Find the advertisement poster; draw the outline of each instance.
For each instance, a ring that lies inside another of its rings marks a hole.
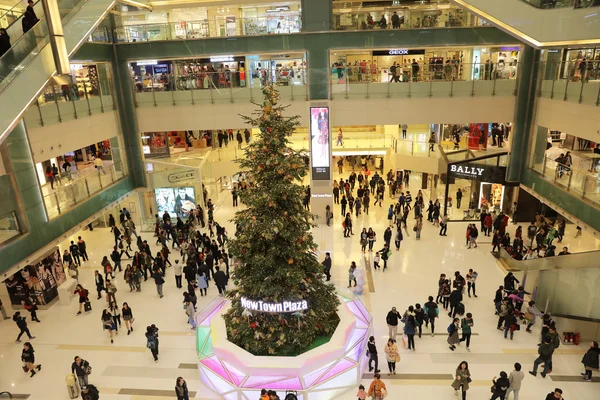
[[[175,214],[180,217],[187,217],[192,209],[196,208],[195,192],[193,187],[179,187],[175,188],[159,188],[155,189],[155,196],[157,205],[157,209],[160,214],[167,212],[170,214]]]
[[[310,107],[310,113],[311,117],[310,124],[311,146],[310,151],[312,180],[330,180],[331,144],[329,129],[329,111],[328,107]]]
[[[58,249],[39,263],[32,265],[28,265],[18,272],[8,278],[5,282],[9,296],[13,305],[21,305],[23,301],[34,301],[39,305],[47,305],[58,296],[58,286],[67,280]]]

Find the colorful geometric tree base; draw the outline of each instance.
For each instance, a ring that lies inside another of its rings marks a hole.
[[[263,388],[277,391],[280,396],[288,390],[296,391],[300,400],[327,400],[337,398],[345,392],[358,386],[367,364],[366,345],[372,330],[372,317],[358,298],[352,293],[347,294],[338,292],[341,302],[339,313],[347,314],[345,321],[351,321],[349,325],[337,327],[346,331],[342,333],[344,346],[341,352],[338,343],[326,343],[307,353],[308,358],[304,357],[301,364],[308,365],[306,370],[295,365],[293,357],[289,357],[290,372],[280,366],[273,370],[277,374],[265,373],[269,368],[269,356],[251,356],[258,358],[260,369],[240,364],[241,357],[236,356],[236,352],[247,357],[249,353],[238,347],[228,346],[226,350],[218,347],[222,340],[218,340],[215,349],[212,338],[214,323],[211,328],[211,319],[220,318],[229,301],[218,297],[196,316],[197,353],[200,378],[205,385],[226,400],[253,400],[259,398],[258,394]],[[212,322],[219,323],[220,319]]]

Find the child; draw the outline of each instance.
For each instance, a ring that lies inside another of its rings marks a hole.
[[[379,264],[380,258],[379,252],[376,252],[374,259],[374,269],[380,268]]]
[[[358,400],[365,400],[367,396],[367,394],[365,390],[365,387],[361,384],[358,389],[357,396]]]

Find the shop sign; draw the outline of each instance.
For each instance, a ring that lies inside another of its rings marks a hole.
[[[266,302],[259,300],[251,300],[241,297],[241,306],[246,309],[250,311],[266,312],[275,313],[283,313],[304,311],[308,309],[308,304],[306,300],[296,301],[285,301],[276,303]]]
[[[449,176],[456,178],[461,178],[474,179],[481,181],[495,183],[505,183],[506,167],[496,166],[490,166],[473,163],[463,163],[461,164],[453,164],[449,165]]]
[[[376,56],[386,56],[409,55],[423,55],[425,54],[425,50],[415,49],[409,49],[403,48],[405,49],[395,49],[381,50],[377,50],[373,51],[373,55]]]
[[[232,55],[227,55],[223,56],[218,56],[210,57],[210,62],[230,62],[234,61],[234,56]]]
[[[155,65],[159,64],[157,60],[141,60],[136,62],[137,66]]]
[[[186,171],[169,174],[167,177],[168,182],[171,183],[176,183],[178,182],[191,180],[197,178],[197,171],[193,170],[190,170]]]

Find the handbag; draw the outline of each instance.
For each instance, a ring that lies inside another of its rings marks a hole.
[[[401,361],[401,357],[399,353],[396,353],[395,356],[395,362],[399,362]]]
[[[92,368],[89,364],[85,366],[84,366],[83,370],[86,375],[90,375],[92,372]]]
[[[24,364],[23,363],[22,368],[24,372],[25,373],[29,372],[29,371],[28,367]]]

